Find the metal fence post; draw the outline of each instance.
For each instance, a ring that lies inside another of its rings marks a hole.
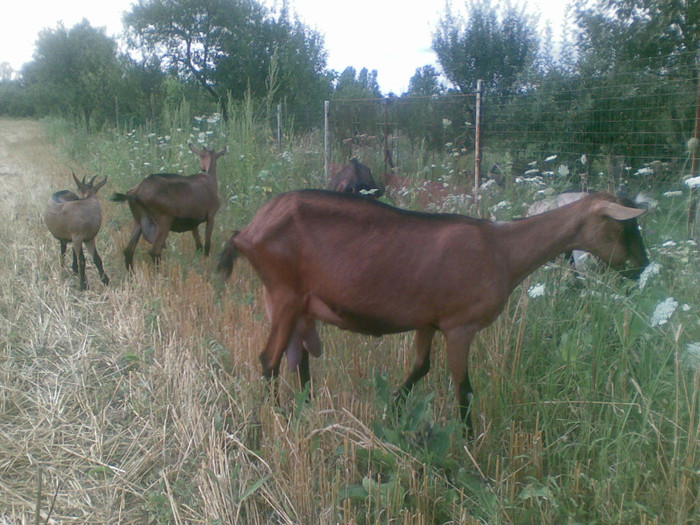
[[[481,183],[481,132],[482,98],[482,80],[478,80],[476,90],[475,115],[475,139],[474,188],[473,188],[475,203],[478,198],[479,190]]]
[[[324,101],[324,163],[325,179],[326,181],[330,180],[330,128],[329,119],[330,101]]]

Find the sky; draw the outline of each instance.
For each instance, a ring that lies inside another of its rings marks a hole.
[[[383,94],[393,92],[400,95],[407,90],[410,79],[418,68],[428,64],[436,64],[436,57],[431,48],[432,34],[445,10],[445,1],[369,0],[354,0],[350,2],[337,2],[325,0],[288,0],[292,9],[306,25],[324,35],[325,47],[328,52],[328,67],[339,72],[352,65],[357,71],[364,67],[378,72],[378,81]],[[122,33],[122,14],[130,9],[135,0],[66,0],[59,2],[52,0],[22,0],[13,3],[11,16],[0,16],[0,64],[7,61],[14,70],[19,71],[23,64],[32,60],[38,34],[44,29],[55,29],[60,21],[69,29],[85,18],[94,27],[104,27],[108,36],[117,37]],[[541,14],[541,20],[550,20],[556,37],[567,4],[566,0],[530,0],[527,4],[529,12]],[[263,0],[270,7],[281,5],[281,0]],[[464,1],[452,0],[453,10],[464,5]]]

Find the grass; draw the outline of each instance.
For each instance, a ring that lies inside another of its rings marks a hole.
[[[395,419],[388,408],[392,388],[401,381],[412,361],[411,334],[372,339],[323,326],[324,356],[312,361],[313,397],[306,405],[291,377],[282,371],[282,405],[275,407],[260,376],[258,357],[268,330],[259,282],[248,265],[240,261],[226,286],[212,274],[212,261],[194,253],[191,235],[171,235],[160,271],[153,270],[143,245],[139,245],[135,275],[126,275],[120,250],[129,238],[129,210],[105,199],[113,191],[124,191],[151,170],[195,172],[197,159],[186,151],[186,141],[200,138],[230,149],[219,165],[221,195],[226,204],[218,215],[214,238],[219,246],[234,228],[240,228],[271,195],[294,187],[323,186],[320,140],[288,136],[289,148],[281,152],[245,106],[226,124],[210,117],[191,121],[186,110],[171,111],[166,134],[145,130],[122,130],[87,136],[57,123],[0,121],[0,247],[0,523],[353,523],[464,523],[468,524],[585,523],[689,524],[698,521],[700,371],[688,362],[687,346],[700,340],[697,246],[685,242],[685,196],[664,198],[641,221],[652,260],[661,266],[642,288],[607,272],[578,283],[562,265],[541,268],[513,294],[505,313],[476,339],[471,358],[478,440],[466,447],[455,424],[454,398],[441,339],[437,339],[431,372],[410,397],[404,416]],[[80,293],[75,277],[58,263],[58,245],[41,222],[44,202],[52,192],[71,186],[70,171],[110,176],[103,195],[104,225],[97,243],[112,283],[104,288],[88,260],[89,292]],[[484,211],[506,199],[513,205],[493,207],[496,218],[509,218],[534,198],[534,189],[513,186],[505,197],[496,190],[484,197]],[[650,325],[656,306],[670,296],[679,304],[664,324]],[[543,295],[526,293],[536,284],[544,285]]]

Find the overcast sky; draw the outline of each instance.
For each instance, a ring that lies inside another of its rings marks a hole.
[[[337,2],[325,0],[290,0],[290,5],[306,25],[321,32],[324,36],[328,57],[328,67],[340,72],[350,65],[359,71],[363,67],[377,70],[380,87],[386,95],[391,91],[399,95],[407,90],[409,81],[417,68],[437,62],[431,48],[432,35],[440,17],[445,11],[445,2],[440,0],[415,2],[403,0],[355,0],[348,2]],[[21,0],[13,3],[9,16],[6,11],[0,19],[0,63],[8,62],[13,69],[19,70],[24,63],[32,60],[35,42],[40,31],[45,28],[54,29],[61,20],[67,29],[86,18],[93,27],[104,27],[108,36],[118,37],[122,30],[122,14],[129,10],[135,0],[66,0],[62,2],[39,0]],[[567,0],[528,0],[527,5],[531,12],[541,14],[543,20],[550,19],[556,36],[567,4]],[[268,6],[281,5],[281,0],[264,0]],[[465,1],[451,1],[455,8],[463,6]]]

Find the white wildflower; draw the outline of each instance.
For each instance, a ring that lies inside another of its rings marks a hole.
[[[530,169],[524,172],[524,175],[532,175],[540,172],[539,171],[539,170],[535,168],[534,169]]]
[[[219,113],[215,113],[213,114],[207,118],[207,122],[211,124],[216,124],[220,119],[220,115]]]
[[[652,168],[648,167],[644,167],[637,170],[634,174],[634,176],[652,175],[654,174],[654,170]]]
[[[683,362],[684,367],[691,370],[697,370],[700,366],[700,342],[696,342],[694,343],[688,343],[686,346],[686,353],[684,357]]]
[[[546,158],[545,157],[545,162],[551,162],[557,159],[559,157],[556,155],[552,155]]]
[[[644,269],[639,278],[639,288],[641,291],[645,287],[648,280],[651,276],[658,275],[662,267],[658,262],[652,262]]]
[[[501,209],[510,208],[512,205],[509,201],[505,200],[498,203],[491,208],[491,211],[497,211]]]
[[[670,191],[663,193],[663,196],[669,198],[669,197],[673,197],[682,196],[684,192],[680,191],[676,190],[677,191]]]
[[[563,165],[560,165],[557,171],[557,174],[562,177],[568,176],[570,172],[567,166],[562,164]]]
[[[674,247],[678,244],[675,241],[671,240],[664,242],[662,246],[664,248],[666,248]]]
[[[442,122],[443,126],[443,127],[447,128],[447,127],[451,126],[452,123],[453,122],[446,118],[443,118]],[[450,145],[447,147],[451,147],[452,144],[451,143],[447,143]]]
[[[673,299],[673,297],[669,297],[658,304],[655,308],[650,321],[651,326],[661,326],[666,324],[675,311],[678,306],[678,302]]]
[[[688,187],[693,188],[700,186],[700,176],[696,176],[698,177],[693,177],[685,180],[685,183]]]
[[[533,285],[528,289],[527,293],[529,297],[533,299],[544,295],[545,291],[545,284],[543,283],[540,283]]]

